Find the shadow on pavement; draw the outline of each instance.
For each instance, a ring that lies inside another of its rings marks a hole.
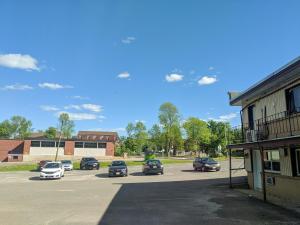
[[[99,178],[108,178],[108,176],[109,178],[108,173],[103,173],[99,174],[94,175]]]
[[[145,174],[141,172],[132,172],[134,173],[130,173],[129,175],[134,176],[156,176],[161,174],[150,173],[152,174]]]
[[[220,179],[164,182],[140,183],[129,183],[123,184],[110,204],[98,225],[117,225],[115,224],[130,225],[134,224],[141,225],[197,225],[201,224],[210,225],[222,224],[227,225],[260,225],[267,224],[278,225],[299,224],[300,219],[299,215],[279,207],[265,203],[256,199],[250,198],[243,194],[228,188],[228,178]]]
[[[41,180],[39,176],[33,176],[35,177],[30,177],[29,180],[34,181],[40,181]]]

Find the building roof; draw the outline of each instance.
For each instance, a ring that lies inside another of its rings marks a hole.
[[[240,106],[242,105],[242,101],[256,97],[267,93],[274,89],[276,87],[282,86],[296,77],[300,77],[300,57],[296,58],[274,72],[269,75],[265,78],[252,86],[243,92],[239,93],[235,92],[229,92],[230,104],[231,105],[236,106]]]
[[[118,135],[117,132],[113,132],[101,131],[80,131],[79,130],[78,135],[98,135],[96,136],[101,135],[112,135],[116,136]]]

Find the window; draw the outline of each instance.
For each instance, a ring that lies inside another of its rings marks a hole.
[[[292,88],[288,90],[287,90],[286,94],[287,104],[288,111],[289,113],[293,113],[300,112],[300,86],[295,86],[297,87]]]
[[[280,172],[280,159],[279,150],[271,150],[269,151],[265,151],[264,154],[264,168],[266,171],[279,172]]]
[[[106,143],[98,143],[98,148],[106,148]]]
[[[41,147],[55,147],[55,142],[53,141],[42,141],[41,143]]]
[[[297,175],[300,176],[300,149],[296,149],[296,167]]]
[[[84,148],[97,148],[97,143],[95,142],[85,142],[84,144]]]
[[[75,142],[75,148],[83,148],[83,142]]]
[[[40,147],[41,144],[40,141],[31,141],[31,147]]]
[[[18,160],[18,156],[14,155],[13,158],[13,160]]]
[[[60,146],[59,147],[65,147],[65,142],[60,142]],[[56,143],[56,147],[58,147],[58,143],[57,141]]]

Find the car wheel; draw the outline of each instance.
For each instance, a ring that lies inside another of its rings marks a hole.
[[[164,171],[161,171],[161,175],[165,174],[164,173]]]
[[[97,170],[99,170],[99,168],[101,167],[97,166]]]

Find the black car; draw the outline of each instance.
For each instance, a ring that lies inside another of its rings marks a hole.
[[[83,157],[80,162],[80,169],[97,169],[97,171],[100,167],[100,163],[93,157]]]
[[[221,168],[220,163],[211,158],[208,157],[202,158],[197,157],[193,162],[193,167],[195,171],[199,170],[204,171],[219,171]]]
[[[127,166],[125,162],[126,161],[113,161],[111,165],[109,166],[108,171],[108,175],[109,177],[116,176],[128,176],[128,171]]]
[[[150,159],[146,161],[143,165],[143,171],[141,171],[145,174],[160,174],[158,173],[163,174],[164,172],[164,168],[160,160],[154,159]]]

